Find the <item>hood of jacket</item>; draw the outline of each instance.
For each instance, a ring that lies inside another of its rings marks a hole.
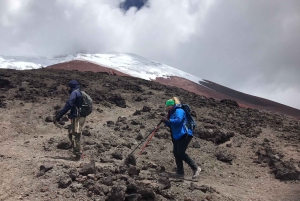
[[[75,80],[71,80],[68,84],[68,85],[70,88],[69,93],[70,93],[75,90],[78,89],[80,89],[80,84]]]

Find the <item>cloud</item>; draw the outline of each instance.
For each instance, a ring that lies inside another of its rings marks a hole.
[[[300,101],[290,101],[300,95],[300,59],[299,55],[300,49],[300,4],[298,0],[273,0],[257,1],[247,0],[243,1],[235,0],[230,1],[200,0],[148,0],[147,5],[139,9],[132,7],[125,12],[119,5],[125,0],[50,0],[12,0],[10,1],[0,1],[0,55],[11,55],[52,56],[82,52],[91,53],[105,53],[110,51],[129,52],[137,54],[152,60],[158,61],[198,76],[240,91],[269,99],[298,108],[300,108]]]

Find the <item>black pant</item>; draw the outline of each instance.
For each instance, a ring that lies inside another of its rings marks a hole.
[[[193,136],[185,135],[180,138],[181,139],[176,140],[172,140],[173,142],[173,152],[175,159],[177,167],[177,173],[180,174],[184,174],[183,163],[183,161],[187,163],[190,167],[193,170],[197,170],[197,166],[194,161],[190,158],[188,154],[185,153],[186,150]]]

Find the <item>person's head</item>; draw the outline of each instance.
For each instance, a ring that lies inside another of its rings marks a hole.
[[[68,91],[71,93],[73,90],[78,89],[80,88],[80,84],[75,80],[71,80],[68,84]]]
[[[174,99],[170,99],[166,101],[165,104],[165,105],[167,109],[167,111],[171,110],[175,105],[175,100]]]

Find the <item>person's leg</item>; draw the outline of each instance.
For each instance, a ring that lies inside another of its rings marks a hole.
[[[71,143],[72,149],[74,148],[74,144],[73,135],[75,127],[74,120],[71,120],[71,124],[69,125],[68,126],[68,137]]]
[[[181,158],[179,157],[178,152],[178,148],[177,141],[173,140],[173,153],[174,155],[177,168],[177,174],[182,175],[184,175],[183,162]]]
[[[177,141],[177,155],[184,161],[188,164],[193,171],[196,171],[198,167],[194,161],[190,158],[188,154],[186,154],[186,150],[192,138],[191,136],[186,136],[186,135],[184,136],[178,140]]]
[[[74,118],[74,132],[73,134],[74,148],[73,150],[76,155],[81,155],[81,149],[80,140],[83,127],[83,126],[85,122],[85,117],[78,117]]]

